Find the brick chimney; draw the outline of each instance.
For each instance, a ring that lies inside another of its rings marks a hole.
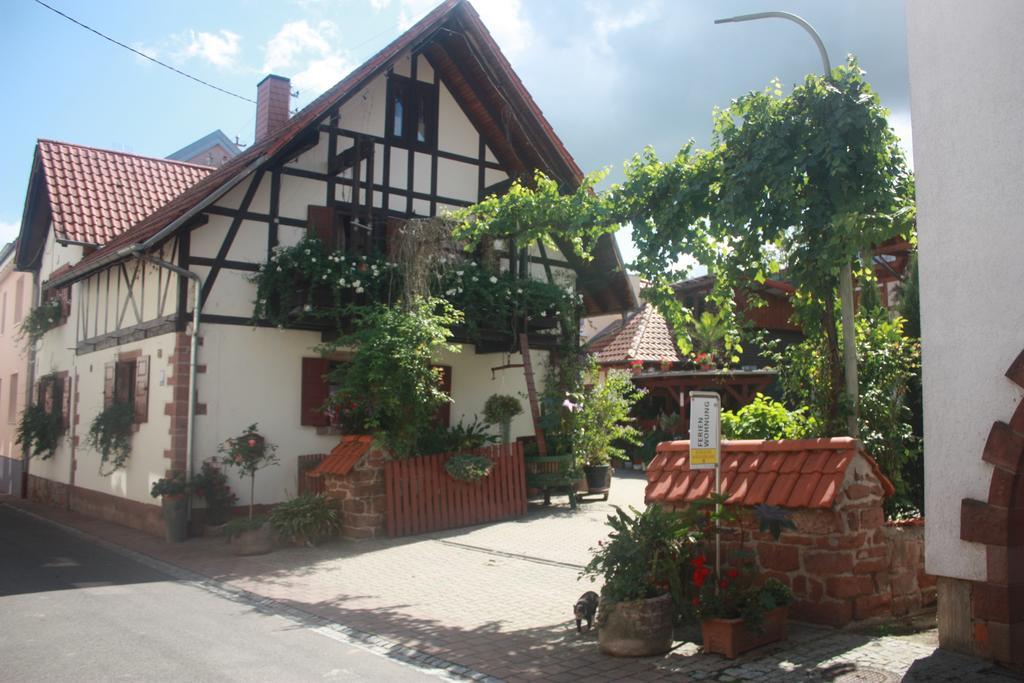
[[[258,143],[284,126],[289,118],[291,90],[289,79],[281,76],[273,75],[268,75],[257,85],[257,107],[255,133],[255,142]]]

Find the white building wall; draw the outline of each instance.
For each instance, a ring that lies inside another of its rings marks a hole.
[[[74,361],[74,369],[78,375],[78,413],[81,421],[77,427],[80,440],[76,453],[77,467],[74,474],[76,486],[149,504],[159,504],[150,495],[150,489],[154,481],[164,476],[171,462],[163,455],[169,447],[170,417],[165,414],[165,405],[173,399],[173,388],[166,383],[171,371],[167,362],[174,350],[175,334],[166,334],[141,341],[77,356]],[[101,455],[87,444],[87,435],[92,421],[103,409],[105,364],[116,360],[117,354],[136,351],[149,358],[150,365],[147,421],[138,425],[131,439],[132,451],[126,467],[108,476],[99,474]]]
[[[1003,375],[1024,346],[1024,192],[1024,126],[1021,118],[1024,102],[1020,66],[1024,61],[1024,4],[1016,0],[991,0],[981,3],[964,3],[957,0],[907,0],[907,15],[914,158],[917,183],[925,427],[926,567],[930,574],[981,581],[986,575],[984,546],[959,541],[961,499],[968,497],[986,501],[992,468],[979,458],[993,420],[1009,418],[1022,395]]]
[[[196,417],[196,470],[203,460],[216,455],[217,446],[228,438],[240,434],[249,424],[258,423],[259,430],[277,449],[280,465],[258,472],[256,479],[256,502],[261,504],[278,503],[296,494],[298,455],[328,452],[339,441],[336,434],[318,433],[317,427],[301,425],[302,357],[318,357],[315,347],[320,343],[320,334],[306,331],[221,325],[205,325],[200,333],[203,339],[199,362],[208,368],[198,379],[198,401],[207,405],[207,413]],[[472,345],[462,345],[458,353],[443,352],[436,357],[436,364],[452,366],[452,423],[470,422],[482,412],[484,401],[495,392],[520,397],[524,410],[512,423],[512,438],[533,433],[522,367],[497,371],[495,379],[491,379],[491,368],[508,363],[522,363],[520,354],[476,354]],[[248,504],[248,483],[229,470],[230,484],[239,495],[241,504]],[[547,352],[534,352],[531,356],[536,368],[538,391],[542,391]]]

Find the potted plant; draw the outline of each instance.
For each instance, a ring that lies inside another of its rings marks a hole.
[[[606,500],[611,481],[611,458],[625,458],[625,451],[620,445],[624,442],[641,444],[641,433],[633,426],[630,412],[634,404],[646,392],[634,386],[628,374],[618,371],[611,371],[601,382],[597,382],[584,388],[578,403],[574,403],[573,446],[577,464],[582,467],[587,479],[588,492],[592,494],[603,494]]]
[[[644,364],[643,360],[639,359],[633,359],[629,361],[629,367],[632,374],[636,375],[641,374],[643,370]]]
[[[233,508],[238,501],[237,495],[229,488],[227,476],[218,464],[215,459],[208,459],[202,463],[200,472],[194,475],[192,481],[192,493],[205,501],[205,522],[207,526],[219,526],[224,524],[230,519]]]
[[[479,481],[489,475],[495,462],[484,455],[462,454],[457,454],[448,458],[444,463],[444,467],[449,476],[456,480],[471,483]]]
[[[335,503],[323,495],[305,494],[276,506],[269,515],[269,523],[281,538],[295,544],[313,547],[322,540],[335,534],[341,528],[341,518]]]
[[[151,488],[151,497],[160,497],[165,525],[166,541],[174,543],[182,542],[187,539],[188,517],[189,508],[188,501],[189,485],[183,472],[173,472],[169,476],[160,478],[154,482]]]
[[[522,405],[518,399],[508,395],[494,394],[485,401],[483,414],[485,421],[493,425],[499,425],[501,432],[501,442],[507,444],[510,440],[510,427],[511,419],[522,413]]]
[[[225,466],[238,468],[240,476],[250,478],[250,497],[248,517],[231,521],[225,526],[224,533],[239,555],[262,554],[273,550],[273,538],[270,527],[265,524],[267,518],[254,515],[255,475],[258,470],[277,464],[276,447],[268,442],[258,431],[256,422],[245,429],[241,435],[227,439],[218,448],[218,452],[222,454],[220,461]]]
[[[733,553],[732,560],[718,569],[715,577],[707,564],[706,555],[700,554],[691,559],[691,581],[696,593],[692,600],[693,610],[700,621],[704,653],[720,653],[727,658],[734,658],[746,651],[787,637],[788,606],[792,601],[792,594],[789,588],[774,578],[763,578],[757,569],[754,553],[745,549],[741,514],[726,506],[721,506],[718,512],[712,512],[709,517],[728,520],[739,525],[739,549]],[[753,511],[762,531],[769,531],[777,541],[783,528],[795,528],[786,512],[773,506],[759,505]]]
[[[592,549],[593,557],[581,574],[593,580],[603,578],[597,621],[599,646],[603,653],[619,656],[646,656],[662,654],[670,650],[673,639],[673,620],[684,594],[682,572],[692,553],[690,526],[686,515],[653,504],[641,513],[630,507],[631,515],[616,507],[607,523],[612,529],[607,541],[599,541],[597,549]]]

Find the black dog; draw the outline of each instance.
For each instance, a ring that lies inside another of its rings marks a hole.
[[[588,632],[591,629],[593,620],[598,607],[599,597],[597,593],[592,591],[588,591],[581,596],[574,605],[574,615],[578,633],[582,633],[582,621],[586,619]]]

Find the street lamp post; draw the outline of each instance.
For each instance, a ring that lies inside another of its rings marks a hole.
[[[858,437],[857,417],[858,413],[858,377],[854,317],[853,281],[851,264],[848,260],[842,266],[839,278],[844,355],[845,377],[845,387],[851,410],[848,421],[849,436]],[[737,16],[715,20],[715,24],[744,22],[768,18],[780,18],[794,22],[807,31],[814,41],[819,51],[823,66],[825,78],[830,78],[831,70],[829,56],[822,40],[811,24],[802,18],[792,13],[777,11],[771,11]]]

